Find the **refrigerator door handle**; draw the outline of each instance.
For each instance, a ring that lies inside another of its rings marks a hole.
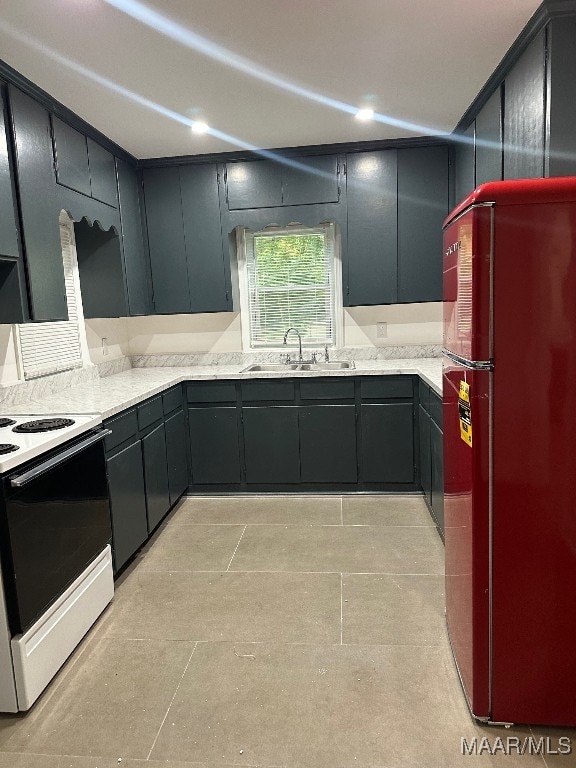
[[[443,348],[443,354],[457,364],[472,370],[486,370],[490,371],[493,370],[493,364],[491,360],[483,361],[470,361]]]

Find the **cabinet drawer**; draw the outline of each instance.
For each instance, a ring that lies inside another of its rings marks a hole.
[[[413,380],[411,376],[387,376],[382,378],[374,377],[366,377],[361,380],[361,395],[363,399],[382,399],[409,398],[413,398]]]
[[[105,449],[107,453],[117,446],[138,434],[138,424],[136,410],[130,410],[124,412],[117,416],[105,422],[106,428],[112,430],[112,434],[105,437]]]
[[[306,400],[354,399],[354,378],[335,378],[333,379],[310,379],[302,380],[300,384],[300,389],[301,399]]]
[[[241,390],[243,402],[258,401],[290,401],[294,400],[295,394],[294,380],[256,380],[242,383]]]
[[[145,429],[163,418],[162,397],[157,397],[138,407],[138,425],[140,430]]]
[[[443,423],[443,416],[442,399],[439,395],[432,391],[430,391],[430,407],[429,411],[432,418],[437,425],[442,429]]]
[[[182,389],[180,385],[173,388],[164,393],[162,397],[163,403],[163,411],[165,415],[169,414],[178,408],[182,407]]]
[[[211,382],[203,384],[188,384],[187,389],[187,398],[188,402],[202,403],[225,402],[236,402],[236,390],[234,382],[222,382]]]
[[[418,385],[419,393],[419,404],[423,407],[425,411],[429,412],[430,408],[430,390],[429,386],[419,379]]]

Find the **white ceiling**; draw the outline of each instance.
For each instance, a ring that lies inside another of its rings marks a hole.
[[[536,0],[245,0],[147,0],[147,5],[135,0],[0,0],[0,57],[138,158],[231,151],[250,146],[266,148],[394,138],[450,132],[540,3]],[[357,121],[347,109],[371,105],[382,118],[366,125]],[[194,135],[186,122],[192,119],[205,121],[221,135]],[[156,13],[148,25],[126,12],[144,14],[148,9]],[[386,123],[387,115],[402,123]]]

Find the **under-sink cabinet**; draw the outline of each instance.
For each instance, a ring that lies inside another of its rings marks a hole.
[[[417,491],[415,392],[418,377],[407,376],[257,379],[246,381],[191,382],[187,384],[188,417],[191,463],[190,488],[191,493],[246,491],[260,492],[271,491]]]

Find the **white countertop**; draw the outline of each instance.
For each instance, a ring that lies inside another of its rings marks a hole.
[[[63,391],[38,400],[2,408],[2,415],[26,412],[30,415],[61,413],[72,414],[91,413],[100,414],[103,419],[114,415],[183,381],[231,379],[323,377],[366,375],[417,374],[440,395],[442,384],[442,362],[440,358],[357,361],[354,369],[322,371],[285,371],[240,373],[243,366],[238,365],[173,367],[135,368]]]

